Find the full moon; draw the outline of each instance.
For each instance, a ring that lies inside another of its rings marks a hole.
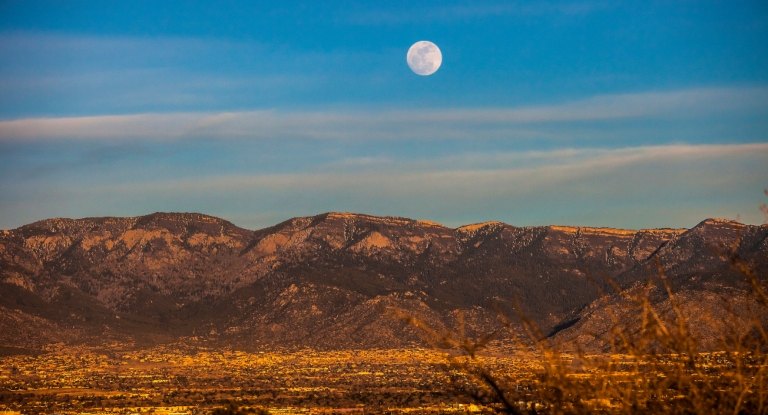
[[[426,76],[431,75],[437,71],[441,65],[442,61],[442,55],[440,50],[433,42],[423,40],[415,43],[410,47],[407,53],[407,64],[413,72],[419,75]]]

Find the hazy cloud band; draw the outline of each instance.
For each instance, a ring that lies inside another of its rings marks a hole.
[[[0,121],[0,141],[35,140],[171,140],[194,138],[226,139],[231,138],[265,139],[270,138],[339,139],[413,139],[514,138],[538,134],[536,126],[564,123],[595,122],[634,119],[686,119],[697,116],[732,114],[768,114],[768,87],[746,88],[707,88],[660,92],[602,95],[574,101],[549,105],[506,108],[466,108],[460,109],[309,111],[261,110],[226,112],[162,113],[51,118],[32,118]]]

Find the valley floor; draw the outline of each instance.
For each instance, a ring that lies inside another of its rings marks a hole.
[[[268,413],[277,414],[302,413],[492,413],[494,405],[476,405],[470,395],[488,392],[477,379],[478,369],[490,374],[502,385],[519,408],[545,408],[553,381],[569,385],[569,390],[582,396],[559,397],[562,408],[572,407],[574,413],[589,408],[603,413],[621,410],[622,396],[606,393],[590,394],[612,383],[629,385],[628,390],[644,386],[636,382],[649,379],[647,371],[636,361],[619,356],[606,356],[611,365],[598,366],[575,356],[556,356],[557,362],[566,362],[568,370],[552,371],[552,362],[496,353],[467,362],[465,358],[425,349],[265,352],[248,352],[199,348],[161,347],[137,351],[124,348],[72,348],[61,346],[38,355],[11,355],[0,358],[0,414],[125,414],[132,413],[177,414],[210,414],[217,408],[230,408],[230,413]],[[732,373],[733,362],[724,354],[698,355],[696,364],[701,370],[693,374],[692,384],[724,382],[722,377]],[[716,399],[718,387],[682,390],[678,381],[674,390],[665,387],[660,400],[686,399],[686,394],[704,392]],[[754,362],[752,372],[765,381],[765,362]],[[679,368],[677,356],[662,359],[669,368]],[[651,371],[662,371],[657,360]],[[652,378],[664,378],[669,374],[655,373]],[[250,408],[255,412],[236,412],[235,406],[242,410]],[[753,393],[766,393],[747,391],[746,402]],[[659,390],[647,390],[655,395]]]
[[[263,408],[274,414],[301,413],[466,412],[477,408],[465,398],[452,396],[447,389],[450,381],[442,367],[446,362],[445,355],[425,350],[393,350],[320,352],[309,350],[280,353],[250,353],[234,351],[192,350],[181,351],[165,348],[137,351],[100,350],[81,348],[63,348],[36,356],[7,356],[0,359],[0,411],[19,412],[26,414],[61,413],[90,413],[94,414],[143,413],[189,414],[206,413],[233,403],[240,407]]]

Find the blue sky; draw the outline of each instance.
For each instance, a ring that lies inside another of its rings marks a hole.
[[[335,210],[431,219],[451,226],[496,219],[517,225],[561,224],[627,227],[691,226],[708,216],[730,217],[754,224],[764,221],[758,208],[768,183],[768,41],[768,4],[762,1],[674,1],[611,2],[589,1],[412,2],[169,2],[0,1],[0,228],[10,228],[47,217],[121,216],[163,211],[198,211],[222,217],[248,228],[260,228],[293,217]],[[411,73],[404,58],[409,45],[423,39],[434,41],[442,50],[444,62],[437,73],[426,78]]]

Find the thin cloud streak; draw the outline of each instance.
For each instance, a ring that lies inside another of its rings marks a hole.
[[[266,43],[251,39],[169,36],[100,36],[54,33],[16,32],[0,34],[0,110],[6,119],[44,115],[101,115],[154,113],[158,111],[220,111],[232,108],[252,108],[267,105],[289,105],[293,107],[304,101],[312,101],[321,91],[333,96],[336,83],[353,81],[370,86],[375,84],[372,78],[383,75],[380,66],[388,60],[380,51],[327,50],[323,51],[309,50],[278,42]],[[371,65],[364,75],[359,75],[362,65]]]
[[[55,118],[34,118],[0,121],[0,141],[31,140],[169,140],[204,138],[220,139],[241,138],[261,139],[280,138],[300,138],[326,140],[403,139],[442,138],[446,139],[513,138],[538,134],[536,126],[573,122],[595,122],[630,119],[683,119],[711,114],[744,113],[768,114],[768,86],[745,88],[704,88],[662,92],[604,95],[554,105],[505,108],[481,108],[410,110],[308,111],[262,110],[208,113],[159,113]]]
[[[139,53],[143,56],[148,56],[165,59],[173,58],[191,53],[198,53],[212,50],[231,49],[254,52],[267,50],[266,45],[262,43],[238,41],[230,39],[203,38],[176,36],[99,36],[38,32],[12,32],[0,34],[0,51],[8,57],[30,54],[95,55],[103,55],[112,56]]]
[[[534,2],[507,2],[492,4],[471,4],[408,8],[401,10],[397,13],[384,9],[362,12],[350,12],[346,18],[350,23],[369,25],[391,25],[408,23],[441,22],[445,23],[459,20],[474,19],[495,16],[513,16],[524,17],[548,15],[564,15],[568,16],[585,15],[606,7],[608,3],[595,1],[561,2],[540,1]]]
[[[474,168],[456,169],[444,167],[451,166],[450,157],[432,161],[428,165],[394,163],[386,171],[370,171],[351,175],[346,172],[319,172],[289,174],[236,175],[108,186],[101,190],[116,189],[122,192],[153,192],[182,191],[207,192],[236,191],[246,189],[269,189],[278,190],[325,189],[329,190],[344,188],[370,189],[374,192],[417,193],[427,189],[455,189],[460,192],[472,191],[470,187],[478,187],[480,192],[497,192],[497,185],[519,183],[532,188],[542,185],[578,180],[585,177],[605,175],[616,169],[634,165],[667,164],[713,160],[734,162],[740,158],[764,159],[768,166],[768,142],[730,145],[676,145],[607,149],[554,150],[550,152],[534,152],[542,162],[536,166],[520,168]],[[526,153],[502,155],[486,155],[486,161],[503,159],[512,160],[526,157]],[[484,165],[483,158],[479,156],[474,158],[477,165]]]
[[[336,171],[340,169],[363,171],[386,171],[392,169],[411,172],[426,171],[442,171],[447,166],[451,167],[450,172],[459,170],[484,172],[513,171],[521,172],[526,169],[536,171],[542,168],[552,169],[569,168],[578,165],[588,169],[619,167],[623,165],[640,164],[655,161],[679,161],[737,156],[750,154],[761,155],[768,160],[768,143],[747,143],[742,144],[691,145],[687,144],[678,144],[632,147],[618,148],[561,148],[545,151],[532,151],[456,154],[424,160],[404,162],[391,158],[382,157],[374,158],[368,157],[345,159],[325,166],[328,170]]]

